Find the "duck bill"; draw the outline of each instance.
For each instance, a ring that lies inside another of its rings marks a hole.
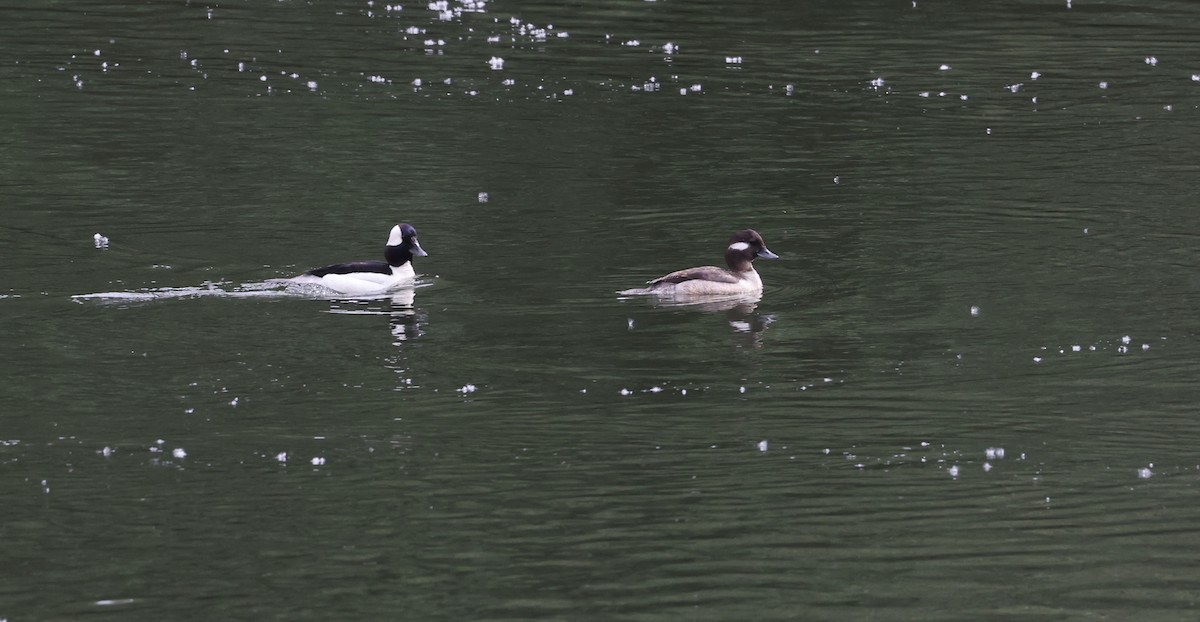
[[[421,247],[417,239],[415,237],[410,240],[410,252],[413,256],[420,257],[427,257],[428,253]]]
[[[757,257],[765,259],[777,259],[780,257],[765,247],[764,247],[757,253]]]

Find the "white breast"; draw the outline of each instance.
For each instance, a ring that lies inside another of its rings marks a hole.
[[[327,274],[321,277],[310,275],[300,275],[291,280],[298,283],[317,284],[342,294],[355,295],[368,295],[385,294],[400,288],[411,286],[415,279],[415,272],[410,261],[399,267],[392,266],[390,275],[381,273],[365,272],[346,274]]]

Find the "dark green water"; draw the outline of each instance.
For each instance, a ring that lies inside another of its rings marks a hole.
[[[442,7],[359,2],[184,3],[20,2],[0,9],[0,245],[3,249],[0,421],[0,619],[825,620],[1177,620],[1195,617],[1200,537],[1198,238],[1200,87],[1199,5],[1187,2],[764,2],[603,1],[568,6],[547,2],[450,2]],[[416,263],[422,286],[393,299],[355,301],[256,290],[252,284],[339,260],[377,258],[393,223],[413,222],[431,256]],[[757,304],[676,307],[614,294],[674,269],[717,261],[731,231],[757,228],[782,260],[759,265],[766,289]]]

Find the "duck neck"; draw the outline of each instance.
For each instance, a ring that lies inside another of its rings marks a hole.
[[[404,244],[395,246],[385,246],[385,258],[390,266],[398,267],[403,265],[411,260],[412,256],[410,252]]]
[[[732,249],[728,249],[725,254],[725,260],[730,270],[734,272],[753,272],[754,270],[751,259],[747,258],[743,252],[737,251]]]

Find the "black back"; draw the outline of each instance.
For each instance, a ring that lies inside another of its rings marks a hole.
[[[345,274],[369,272],[378,273],[387,275],[391,274],[391,267],[388,262],[376,260],[369,260],[329,265],[308,271],[306,274],[320,277],[330,274]]]

